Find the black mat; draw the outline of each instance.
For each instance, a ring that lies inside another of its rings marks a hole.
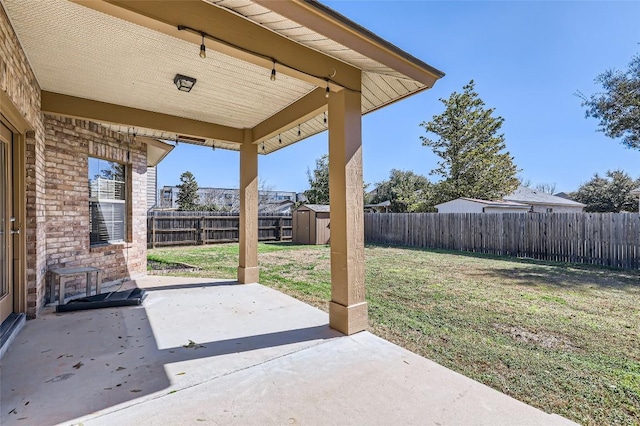
[[[68,303],[56,306],[56,312],[64,312],[114,307],[140,305],[146,296],[146,292],[138,288],[108,293],[104,293],[93,296],[79,298],[70,300]]]

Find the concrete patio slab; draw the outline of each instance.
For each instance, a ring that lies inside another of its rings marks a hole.
[[[82,424],[89,425],[152,424],[368,424],[528,424],[533,425],[572,424],[565,419],[544,413],[366,332],[347,337],[328,328],[328,314],[259,284],[238,285],[233,282],[167,277],[148,277],[132,283],[149,291],[143,306],[55,314],[52,310],[27,324],[3,359],[0,372],[2,424]]]

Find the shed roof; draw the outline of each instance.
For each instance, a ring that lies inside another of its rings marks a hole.
[[[527,187],[520,186],[511,194],[504,197],[504,200],[539,205],[552,205],[563,206],[584,207],[585,205],[581,203],[568,199],[541,192]]]
[[[297,209],[306,208],[307,208],[312,211],[317,212],[330,212],[330,207],[329,205],[315,204],[304,204]]]
[[[234,150],[247,140],[260,145],[259,154],[267,154],[327,129],[325,89],[361,92],[362,114],[367,113],[433,86],[443,73],[382,39],[317,1],[223,0],[180,1],[84,0],[38,2],[30,0],[1,0],[42,89],[42,111],[92,120],[124,133]],[[179,92],[172,81],[177,73],[197,79],[191,93]],[[206,59],[198,57],[199,47],[203,39],[200,32],[206,33]],[[275,82],[269,79],[274,66],[277,72]]]

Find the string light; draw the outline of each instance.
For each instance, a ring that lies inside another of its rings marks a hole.
[[[327,124],[327,119],[326,112],[322,113],[324,114],[324,124]]]
[[[262,146],[262,152],[265,152],[265,145],[263,141]]]
[[[279,140],[279,144],[282,144],[282,141],[280,133],[278,136]]]
[[[300,138],[301,134],[301,128],[300,126],[302,125],[298,124],[298,132],[297,134]]]
[[[212,149],[214,152],[216,148],[215,144],[215,141],[213,141],[212,144]]]
[[[205,33],[203,32],[201,33],[202,39],[202,43],[201,43],[199,56],[203,59],[207,58],[206,57],[206,47],[204,43],[205,35]]]
[[[326,89],[325,98],[329,98],[330,94],[329,81],[330,80],[326,79]]]
[[[177,28],[180,31],[188,31],[202,36],[202,43],[200,47],[200,55],[203,59],[206,58],[206,47],[204,44],[204,39],[208,38],[217,42],[241,51],[263,59],[272,61],[273,65],[270,77],[273,82],[276,78],[276,73],[275,66],[276,62],[289,69],[317,79],[323,79],[327,82],[326,95],[325,95],[328,99],[330,93],[329,82],[331,82],[339,86],[344,87],[340,84],[333,80],[337,72],[335,69],[325,77],[308,72],[291,65],[286,64],[277,61],[271,57],[255,51],[235,44],[197,29],[184,25],[178,25]],[[359,93],[362,91],[359,90],[345,87],[348,90]]]

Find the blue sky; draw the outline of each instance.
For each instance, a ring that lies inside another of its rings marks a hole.
[[[406,51],[447,74],[431,89],[363,117],[364,182],[373,184],[386,179],[393,168],[413,171],[427,176],[436,165],[437,158],[419,139],[426,132],[418,125],[443,111],[439,98],[448,98],[453,91],[461,91],[463,85],[474,79],[477,91],[488,107],[495,108],[494,115],[503,116],[507,150],[514,156],[522,177],[536,183],[555,183],[558,191],[572,191],[595,174],[618,168],[636,178],[640,176],[640,151],[627,149],[598,131],[596,119],[586,119],[576,91],[590,94],[600,90],[593,81],[597,74],[611,68],[624,70],[634,54],[640,53],[640,2],[581,2],[385,1],[322,1],[327,5]],[[179,184],[180,173],[190,169],[200,186],[238,187],[239,153],[181,144],[159,165],[158,186]],[[329,147],[326,132],[269,155],[260,157],[259,167],[260,179],[265,185],[279,190],[302,191],[308,188],[306,172]]]

